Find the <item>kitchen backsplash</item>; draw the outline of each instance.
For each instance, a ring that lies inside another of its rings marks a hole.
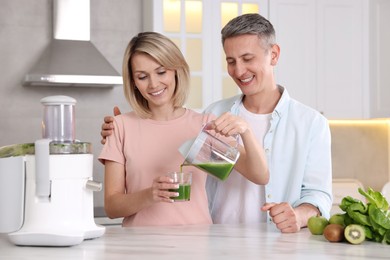
[[[333,178],[338,178],[357,179],[363,184],[366,189],[370,187],[376,190],[381,190],[384,184],[390,180],[390,119],[380,119],[376,120],[372,120],[331,120],[330,125],[332,140],[332,152]]]

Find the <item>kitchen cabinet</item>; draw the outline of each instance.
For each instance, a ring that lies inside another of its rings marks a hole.
[[[274,24],[277,34],[277,40],[281,47],[281,57],[275,73],[278,84],[286,86],[292,96],[296,99],[316,109],[330,119],[350,119],[384,117],[390,116],[390,87],[390,78],[384,69],[389,67],[390,51],[384,47],[390,45],[390,37],[385,28],[390,24],[390,5],[389,1],[355,0],[272,0],[270,4],[270,12],[269,19]]]
[[[144,29],[158,31],[168,36],[178,44],[190,65],[191,73],[191,92],[187,106],[201,110],[214,101],[237,94],[239,90],[227,73],[225,58],[220,39],[220,29],[232,18],[245,12],[258,12],[269,19],[275,27],[277,41],[281,47],[281,57],[275,69],[276,81],[287,88],[293,98],[316,109],[330,119],[360,119],[390,116],[390,74],[385,72],[390,66],[390,50],[385,47],[390,45],[390,35],[387,31],[387,26],[390,22],[390,1],[386,0],[230,0],[203,1],[198,0],[144,0]]]
[[[274,24],[277,35],[277,40],[281,47],[281,58],[276,70],[276,79],[279,84],[285,85],[294,98],[318,110],[329,118],[360,118],[365,117],[368,100],[367,90],[368,82],[368,43],[367,36],[368,30],[366,13],[364,4],[366,0],[277,0],[270,2],[270,21]]]
[[[381,118],[386,117],[390,117],[390,73],[388,72],[390,67],[390,50],[388,46],[390,46],[390,34],[388,28],[390,24],[390,1],[386,0],[369,0],[369,27],[370,53],[369,51],[370,65],[369,83],[370,89],[370,113],[371,117],[377,117]]]

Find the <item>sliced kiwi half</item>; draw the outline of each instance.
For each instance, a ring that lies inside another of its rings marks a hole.
[[[344,235],[346,240],[352,244],[358,244],[362,243],[365,239],[365,230],[363,226],[356,224],[349,224],[344,230]]]

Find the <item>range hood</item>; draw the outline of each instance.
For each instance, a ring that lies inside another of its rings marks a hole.
[[[35,65],[25,77],[24,81],[24,85],[31,86],[37,85],[42,86],[69,86],[92,87],[111,87],[123,84],[122,77],[98,50],[90,40],[90,0],[53,0],[53,40]]]

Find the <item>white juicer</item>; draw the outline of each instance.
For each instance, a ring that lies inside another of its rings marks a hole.
[[[93,156],[90,143],[76,141],[74,137],[74,107],[76,100],[66,96],[52,96],[41,99],[41,102],[44,106],[44,118],[42,123],[43,139],[37,141],[33,144],[23,144],[0,147],[0,233],[8,233],[9,240],[17,245],[36,246],[70,246],[80,244],[83,240],[96,238],[104,235],[105,227],[95,224],[93,212],[93,191],[101,191],[101,184],[92,180],[93,166]]]

